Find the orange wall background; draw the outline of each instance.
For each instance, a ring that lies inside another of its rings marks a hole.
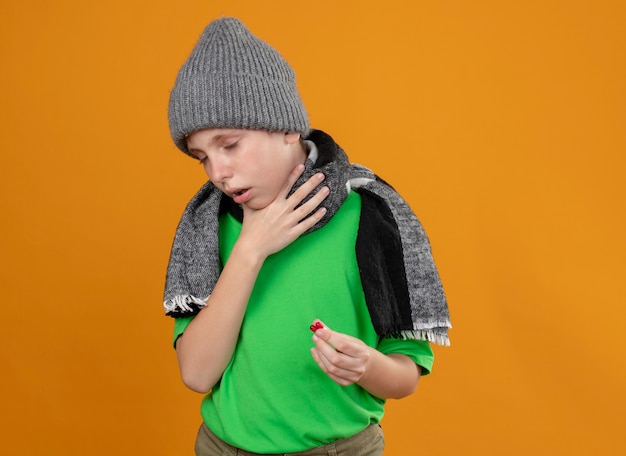
[[[221,14],[239,16],[255,33],[278,48],[294,66],[314,126],[330,132],[354,160],[373,168],[405,195],[428,230],[453,316],[452,347],[436,349],[436,367],[411,398],[389,402],[385,426],[389,456],[410,455],[626,454],[623,412],[626,408],[625,266],[626,10],[622,1],[356,1],[175,1],[111,0],[102,2],[23,0],[0,5],[1,100],[0,119],[0,286],[2,297],[0,433],[6,455],[191,455],[199,417],[199,396],[182,386],[170,342],[172,322],[161,313],[161,298],[166,265],[175,227],[185,204],[204,181],[203,171],[172,146],[167,125],[166,104],[176,73],[207,22]]]

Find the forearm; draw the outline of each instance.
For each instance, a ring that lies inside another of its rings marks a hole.
[[[395,354],[386,355],[371,347],[366,370],[361,378],[357,383],[374,396],[382,398],[391,398],[398,399],[409,395],[414,392],[417,387],[420,377],[421,371],[414,361],[405,355]]]
[[[243,204],[244,219],[239,237],[232,250],[229,258],[205,306],[191,322],[177,342],[176,350],[183,382],[191,389],[200,392],[208,392],[220,378],[233,354],[251,293],[263,263],[268,256],[283,249],[322,218],[326,210],[317,206],[328,196],[328,188],[324,187],[303,204],[296,208],[301,201],[314,190],[325,177],[319,172],[309,179],[288,197],[289,191],[302,173],[305,167],[300,163],[289,175],[283,188],[272,202],[261,209],[252,209]]]
[[[208,392],[219,379],[230,360],[236,344],[249,298],[263,261],[235,246],[206,305],[191,322],[177,342],[176,349],[179,366],[183,382],[192,390],[203,393]]]

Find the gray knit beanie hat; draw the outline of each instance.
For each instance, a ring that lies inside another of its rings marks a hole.
[[[308,116],[296,86],[295,73],[285,59],[272,47],[252,34],[237,18],[221,18],[212,22],[206,27],[199,40],[179,72],[169,100],[169,123],[172,138],[178,148],[188,154],[185,136],[193,132],[205,128],[236,128],[307,133],[309,129]]]

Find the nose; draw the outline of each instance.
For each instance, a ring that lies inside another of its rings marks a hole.
[[[218,182],[222,182],[233,176],[232,175],[232,169],[230,161],[228,158],[221,155],[217,155],[208,160],[207,161],[207,165],[205,169],[209,177],[213,181]]]

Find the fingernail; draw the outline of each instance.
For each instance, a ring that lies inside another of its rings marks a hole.
[[[318,173],[317,176],[318,180],[320,180],[320,181],[324,179],[325,177],[326,176],[322,173]]]

